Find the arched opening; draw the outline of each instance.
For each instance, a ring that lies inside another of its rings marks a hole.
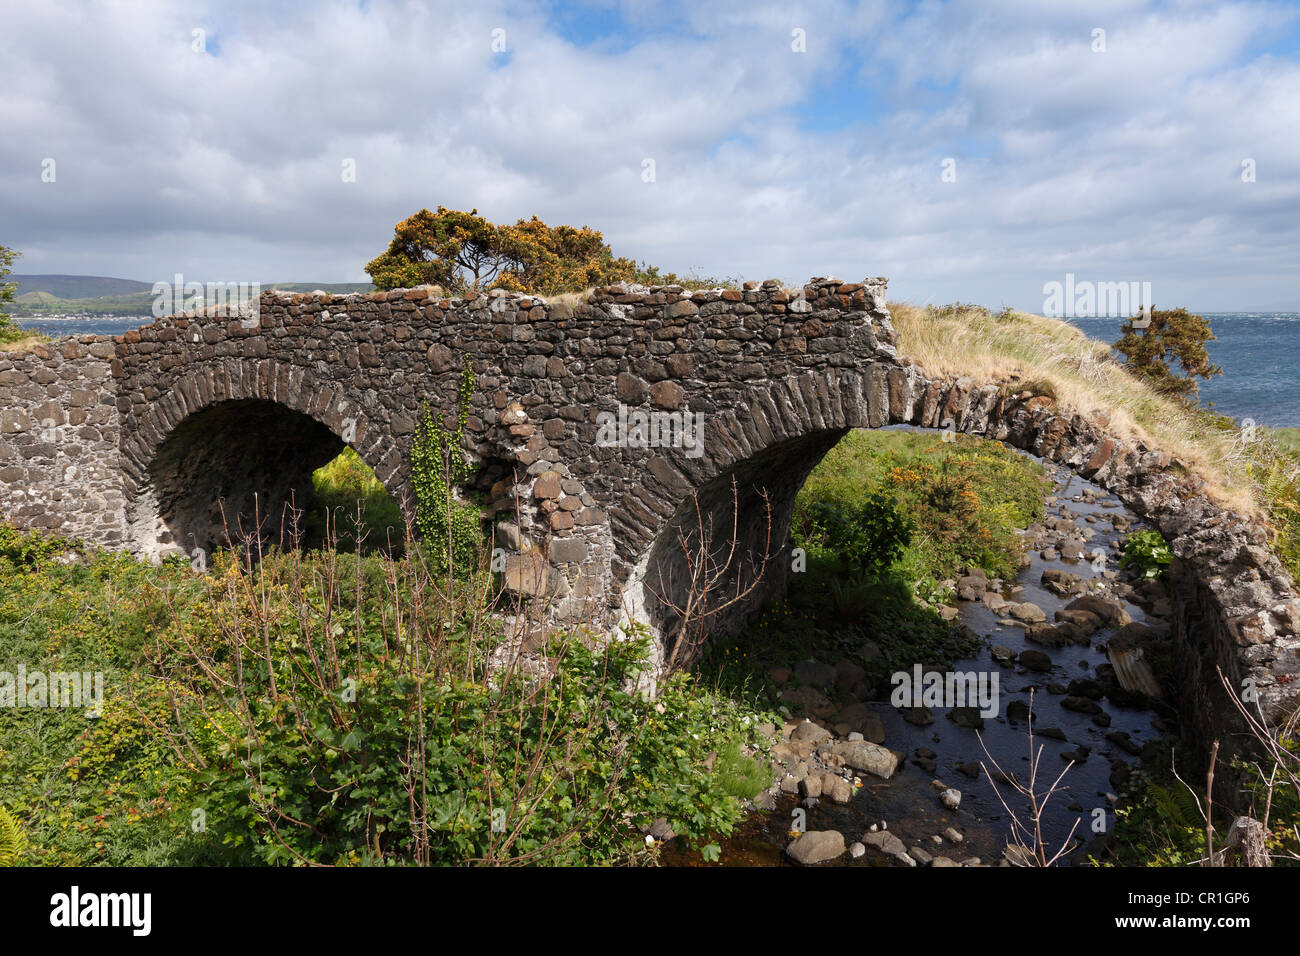
[[[1023,814],[1022,800],[1005,772],[1024,785],[1030,694],[1038,745],[1046,749],[1038,796],[1073,761],[1042,831],[1055,847],[1075,839],[1072,829],[1081,814],[1113,807],[1095,796],[1117,785],[1134,753],[1160,736],[1156,716],[1172,712],[1132,687],[1122,671],[1143,656],[1166,652],[1169,644],[1168,603],[1154,585],[1120,572],[1118,547],[1136,523],[1116,496],[1063,467],[994,441],[925,428],[832,429],[771,445],[697,489],[702,523],[731,532],[734,477],[740,525],[735,551],[746,558],[762,549],[764,490],[772,504],[772,547],[764,584],[713,621],[695,668],[723,689],[787,717],[781,751],[786,775],[775,801],[781,815],[800,801],[808,812],[808,828],[860,833],[873,821],[890,820],[890,832],[937,855],[958,852],[946,829],[964,833],[961,852],[996,860],[1007,843],[1001,798]],[[690,560],[677,553],[699,520],[689,495],[651,545],[642,583],[651,593],[660,575],[689,579]],[[891,560],[872,566],[871,547],[889,540],[894,512],[911,526],[908,542]],[[676,595],[666,608],[646,603],[670,653],[682,599]],[[895,702],[898,674],[915,678],[916,696]],[[713,599],[722,604],[745,586],[728,576]],[[923,696],[919,675],[938,677],[938,697]],[[930,785],[937,777],[957,793],[949,806]],[[730,536],[713,550],[721,564]]]
[[[156,509],[157,525],[154,534],[160,549],[177,548],[190,555],[196,547],[208,551],[253,539],[275,547],[321,544],[327,540],[326,529],[337,522],[339,531],[348,535],[351,524],[342,513],[355,514],[355,497],[391,502],[386,493],[377,490],[373,473],[331,429],[307,415],[270,400],[250,399],[219,402],[186,417],[161,444],[149,467],[152,501]],[[328,522],[315,511],[332,508],[336,515]]]

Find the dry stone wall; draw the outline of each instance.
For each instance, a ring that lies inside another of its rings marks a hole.
[[[110,376],[110,362],[115,353],[113,342],[85,336],[39,345],[25,352],[0,352],[0,514],[17,525],[49,530],[115,547],[126,544],[123,481],[119,450],[119,428],[115,383]]]

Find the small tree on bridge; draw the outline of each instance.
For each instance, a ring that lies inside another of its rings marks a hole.
[[[635,262],[614,256],[598,230],[563,225],[552,228],[535,216],[512,225],[496,225],[472,210],[468,213],[439,206],[435,212],[424,209],[399,223],[387,250],[365,266],[377,288],[386,289],[435,284],[458,296],[498,288],[527,293],[549,295],[638,278]]]

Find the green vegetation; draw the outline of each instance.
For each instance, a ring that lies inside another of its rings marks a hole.
[[[1127,538],[1119,564],[1121,569],[1127,569],[1145,579],[1167,578],[1169,566],[1172,562],[1172,552],[1159,530],[1152,529],[1135,532]]]
[[[471,475],[473,469],[460,447],[469,413],[475,379],[468,362],[462,371],[455,429],[447,430],[440,415],[434,415],[426,406],[417,425],[411,452],[413,485],[417,509],[416,525],[426,547],[428,556],[440,574],[450,569],[463,571],[474,566],[475,553],[481,539],[481,523],[477,506],[457,499],[457,491]]]
[[[495,288],[551,296],[619,282],[640,282],[644,284],[681,284],[696,287],[722,283],[697,277],[683,279],[643,263],[639,268],[633,260],[615,256],[599,231],[587,227],[549,226],[536,217],[509,225],[497,225],[478,215],[476,209],[465,212],[438,206],[435,213],[424,208],[396,225],[395,234],[386,251],[364,267],[379,289],[436,285],[459,297]]]
[[[698,670],[717,675],[720,688],[762,706],[777,706],[766,675],[770,669],[809,657],[830,663],[847,658],[867,670],[866,682],[879,692],[888,686],[888,674],[919,662],[936,664],[972,652],[979,639],[944,620],[930,604],[950,596],[939,584],[976,565],[992,577],[1013,575],[1018,571],[1022,545],[1015,530],[1041,517],[1048,482],[1038,464],[995,443],[963,437],[948,443],[931,433],[857,430],[849,433],[815,468],[797,498],[792,531],[793,544],[804,549],[806,569],[794,568],[786,600],[770,603],[745,631],[733,639],[711,642]]]
[[[882,515],[878,502],[891,499],[900,517],[916,531],[898,559],[898,567],[905,578],[914,584],[954,577],[970,566],[979,566],[992,577],[1011,577],[1018,572],[1021,549],[1017,531],[1041,516],[1048,485],[1040,467],[1031,460],[996,443],[960,436],[947,443],[932,433],[857,430],[849,433],[817,466],[798,496],[794,521],[795,535],[813,551],[829,545],[816,529],[817,511],[829,504],[844,510],[858,508],[875,497],[874,515]]]
[[[313,500],[306,510],[304,521],[304,546],[311,548],[331,547],[346,552],[360,548],[367,553],[376,549],[400,548],[405,537],[405,525],[399,506],[352,447],[347,447],[338,457],[313,473]]]
[[[1215,339],[1208,322],[1201,316],[1189,313],[1185,308],[1170,310],[1151,310],[1145,326],[1137,327],[1137,317],[1129,319],[1121,329],[1121,338],[1112,346],[1126,357],[1128,368],[1160,393],[1193,400],[1197,392],[1197,377],[1208,379],[1223,372],[1220,368],[1210,363],[1206,343]]]
[[[683,675],[673,679],[653,701],[634,691],[648,641],[639,633],[607,646],[559,631],[544,649],[554,668],[549,678],[519,668],[488,675],[486,660],[502,639],[487,615],[491,576],[479,570],[451,586],[432,575],[419,556],[395,560],[376,554],[339,560],[335,551],[271,554],[255,565],[223,552],[203,576],[178,559],[156,568],[121,555],[93,553],[71,563],[54,560],[69,544],[8,529],[0,538],[0,670],[97,670],[105,673],[103,716],[93,720],[77,708],[0,708],[0,773],[6,781],[6,808],[28,837],[18,852],[26,864],[336,863],[340,864],[585,863],[634,862],[652,859],[640,830],[660,816],[707,856],[713,835],[726,835],[743,813],[738,796],[753,793],[764,768],[756,714]]]
[[[1209,853],[1205,812],[1207,803],[1203,780],[1183,774],[1180,780],[1171,766],[1190,766],[1200,762],[1183,744],[1153,743],[1123,789],[1123,804],[1116,812],[1117,822],[1110,839],[1103,841],[1101,851],[1090,854],[1091,861],[1101,865],[1154,867],[1206,865]],[[1227,835],[1235,817],[1242,813],[1262,823],[1266,832],[1264,847],[1275,866],[1300,864],[1300,760],[1293,728],[1282,728],[1263,747],[1274,759],[1247,763],[1239,760],[1218,767],[1218,780],[1227,777],[1240,781],[1229,808],[1220,796],[1212,806],[1216,856],[1224,850]],[[1195,793],[1187,784],[1201,785]]]
[[[17,285],[13,282],[4,281],[6,276],[10,274],[12,263],[21,254],[0,245],[0,345],[17,341],[29,335],[13,324],[11,315],[3,311],[7,304],[14,301]]]

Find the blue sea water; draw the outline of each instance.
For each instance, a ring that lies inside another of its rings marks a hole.
[[[1201,399],[1221,413],[1240,419],[1249,417],[1259,424],[1300,427],[1300,313],[1261,312],[1257,313],[1204,313],[1217,339],[1207,345],[1212,361],[1223,368],[1223,375],[1200,384]],[[19,324],[53,336],[84,334],[115,335],[152,321],[151,317],[106,318],[85,316],[65,319],[21,318]],[[1109,343],[1118,339],[1123,319],[1090,318],[1069,320],[1092,338]]]
[[[1211,361],[1222,368],[1223,374],[1208,380],[1198,380],[1200,399],[1219,412],[1237,419],[1250,418],[1260,425],[1300,427],[1300,313],[1258,312],[1254,313],[1201,313],[1207,320],[1216,339],[1206,344]],[[1110,343],[1118,340],[1124,319],[1076,318],[1069,320],[1091,338]]]

